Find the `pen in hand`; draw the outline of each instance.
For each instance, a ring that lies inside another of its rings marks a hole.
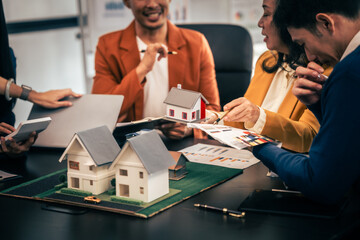
[[[326,81],[328,78],[329,77],[323,74],[318,74],[318,79],[322,78],[320,77],[322,76]]]
[[[227,215],[239,218],[243,218],[245,216],[245,212],[241,212],[227,209],[228,208],[218,208],[216,207],[203,204],[194,204],[194,206],[199,208],[208,209],[213,211],[222,212],[223,214],[227,214]]]
[[[215,125],[219,123],[230,111],[231,110],[228,110],[226,111],[220,116],[218,118],[213,124]]]
[[[168,51],[167,53],[170,54],[175,55],[179,54],[175,51]],[[144,53],[146,52],[146,50],[142,50],[139,52]]]

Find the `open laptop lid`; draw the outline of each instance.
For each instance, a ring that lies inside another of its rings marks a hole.
[[[47,109],[34,104],[28,119],[32,119],[46,117],[51,117],[52,120],[47,129],[39,134],[34,146],[39,147],[66,148],[68,144],[75,133],[81,131],[105,125],[112,131],[115,127],[117,120],[124,98],[122,95],[110,95],[88,94],[78,98],[71,97],[67,99],[73,103],[72,107],[56,109]]]

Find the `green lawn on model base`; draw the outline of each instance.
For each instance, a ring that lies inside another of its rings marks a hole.
[[[160,211],[194,195],[204,190],[220,183],[237,175],[242,173],[243,170],[239,169],[234,169],[210,165],[188,162],[186,166],[188,173],[184,179],[177,181],[170,180],[170,189],[176,189],[181,190],[181,192],[171,197],[167,198],[160,202],[137,212],[137,213],[145,215],[149,217]]]
[[[144,204],[139,206],[143,208],[137,212],[140,215],[150,217],[161,211],[170,207],[181,201],[212,187],[242,173],[242,170],[203,164],[188,162],[187,165],[187,169],[188,173],[185,178],[177,181],[170,180],[170,193],[149,203]],[[66,173],[64,169],[33,180],[3,191],[2,193],[14,194],[21,197],[21,194],[11,193],[19,189],[39,189],[40,185],[46,185],[47,179],[52,178],[54,183],[51,188],[44,188],[42,192],[32,195],[35,198],[44,198],[54,193],[59,193],[59,190],[54,187],[59,184],[58,175]],[[105,201],[111,201],[108,192],[96,196]],[[122,208],[114,208],[115,211]]]

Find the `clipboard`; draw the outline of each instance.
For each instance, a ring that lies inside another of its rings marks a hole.
[[[307,198],[300,193],[283,191],[283,192],[268,190],[255,190],[243,201],[239,207],[239,211],[262,213],[266,213],[275,214],[295,216],[308,217],[331,219],[334,219],[338,217],[347,203],[346,199],[335,205],[327,205],[318,203]]]

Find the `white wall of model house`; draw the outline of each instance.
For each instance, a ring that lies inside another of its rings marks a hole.
[[[191,121],[200,119],[201,109],[201,98],[199,98],[196,103],[192,109],[189,109],[173,105],[167,104],[166,109],[166,113],[167,117],[181,120],[186,121]],[[187,118],[185,120],[183,117],[183,113],[186,113]],[[172,110],[174,111],[174,115],[172,117],[171,113],[171,109]],[[194,116],[193,118],[193,114],[194,112]]]
[[[68,174],[67,172],[68,186],[69,188],[78,189],[91,192],[94,194],[100,194],[108,190],[111,186],[111,180],[114,176],[114,171],[109,171],[109,164],[101,166],[96,166],[96,165],[87,151],[85,151],[83,146],[78,140],[76,136],[75,139],[70,143],[70,147],[67,152],[67,156]]]
[[[114,161],[115,165],[110,168],[115,168],[116,188],[116,196],[121,197],[128,197],[134,199],[140,200],[146,202],[150,202],[168,193],[169,193],[169,187],[168,168],[149,175],[142,162],[137,155],[133,150],[127,142],[124,146],[121,152],[118,156]]]

